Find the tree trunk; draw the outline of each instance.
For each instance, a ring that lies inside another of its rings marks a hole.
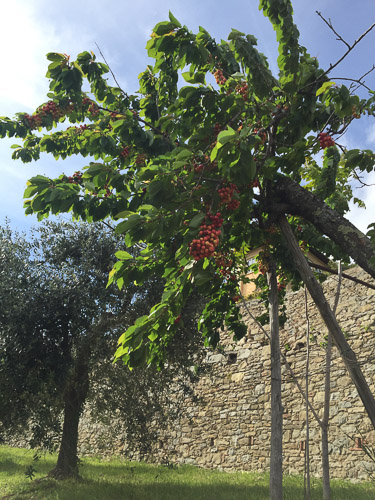
[[[325,385],[324,402],[323,416],[321,424],[322,463],[323,481],[322,483],[323,491],[323,500],[330,500],[331,496],[329,462],[328,435],[329,423],[330,403],[331,381],[331,368],[332,346],[332,336],[329,332],[327,341],[326,356]],[[339,269],[338,273],[339,279],[333,309],[335,316],[340,294],[342,271],[341,262],[339,262]]]
[[[270,213],[287,213],[300,216],[313,224],[322,234],[326,235],[338,245],[359,265],[375,279],[375,266],[371,259],[375,256],[374,248],[370,240],[350,222],[327,205],[318,197],[287,177],[280,177],[273,191],[273,196],[271,199],[274,206],[270,206]]]
[[[63,430],[56,467],[50,472],[51,476],[57,479],[64,479],[74,477],[79,478],[77,449],[78,445],[78,426],[82,408],[87,396],[89,385],[88,360],[88,354],[85,350],[84,352],[79,353],[74,363],[73,372],[67,384],[64,394],[64,415]]]
[[[279,330],[279,314],[278,291],[276,272],[273,260],[269,266],[269,271],[267,275],[269,287],[270,336],[271,352],[271,443],[270,466],[270,500],[282,500],[283,495],[282,490],[282,414],[283,410],[281,400],[281,366],[280,353]]]
[[[309,446],[310,440],[310,431],[309,408],[308,402],[309,400],[309,377],[310,355],[310,323],[308,311],[307,291],[305,286],[305,312],[307,325],[306,336],[306,356],[305,379],[305,386],[306,402],[305,406],[306,422],[306,430],[305,453],[305,500],[311,500],[311,489],[310,466],[310,450]]]
[[[353,351],[350,347],[336,319],[325,298],[322,288],[315,278],[304,256],[299,247],[298,243],[288,222],[284,216],[279,218],[279,226],[290,250],[296,267],[298,271],[317,307],[326,325],[328,330],[332,335],[333,341],[338,349],[351,378],[357,389],[359,395],[367,412],[372,424],[375,430],[375,400],[368,385]]]
[[[332,336],[329,332],[326,353],[326,362],[325,385],[324,408],[321,429],[322,458],[323,488],[323,500],[330,500],[331,496],[329,462],[328,436],[329,420],[330,398],[330,370],[332,346]]]

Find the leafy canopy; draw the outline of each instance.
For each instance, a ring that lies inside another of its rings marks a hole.
[[[239,299],[239,284],[249,270],[246,255],[249,249],[263,248],[259,258],[262,273],[267,269],[267,255],[272,252],[278,264],[280,288],[285,280],[295,276],[294,268],[275,223],[275,213],[292,213],[274,189],[278,181],[284,178],[311,191],[342,216],[347,210],[352,193],[349,181],[358,172],[370,172],[374,167],[373,151],[346,150],[335,143],[352,121],[364,114],[374,114],[375,95],[362,99],[344,85],[338,86],[298,42],[299,33],[293,22],[291,1],[261,0],[260,7],[273,24],[279,45],[278,76],[271,73],[265,56],[257,50],[257,40],[234,29],[225,41],[217,42],[203,27],[194,35],[171,14],[168,21],[157,23],[147,44],[147,54],[155,60],[139,77],[139,91],[131,96],[107,80],[109,68],[89,52],[82,52],[73,63],[66,54],[48,53],[49,101],[38,108],[33,115],[19,113],[15,119],[1,118],[0,134],[23,139],[22,145],[14,146],[13,157],[26,162],[38,159],[41,152],[51,153],[56,159],[77,155],[87,158],[88,164],[72,176],[61,175],[57,180],[38,175],[29,180],[25,195],[26,214],[37,213],[39,218],[70,211],[76,218],[94,222],[112,218],[116,233],[124,235],[126,249],[138,244],[142,251],[136,256],[127,249],[116,253],[118,260],[110,274],[110,282],[116,280],[120,288],[134,282],[140,285],[154,274],[166,280],[162,300],[153,306],[149,314],[143,315],[120,338],[116,357],[132,366],[161,359],[166,346],[177,330],[183,305],[195,289],[209,298],[198,325],[207,341],[216,344],[222,327],[230,329],[238,340],[247,332],[236,303]],[[300,241],[324,255],[344,258],[346,252],[300,215],[289,219]],[[317,163],[316,157],[323,150],[323,167]],[[67,121],[72,125],[64,128],[60,125]]]

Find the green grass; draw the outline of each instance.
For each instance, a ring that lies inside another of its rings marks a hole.
[[[0,500],[5,497],[14,500],[40,499],[69,500],[231,500],[268,500],[268,475],[244,473],[226,473],[217,471],[205,470],[190,466],[183,466],[173,469],[163,466],[155,466],[142,463],[128,462],[118,458],[108,461],[92,458],[85,458],[81,469],[82,481],[66,481],[58,482],[44,478],[56,463],[56,456],[46,455],[34,466],[37,470],[34,480],[30,481],[25,475],[26,467],[32,463],[33,451],[0,446]],[[342,481],[333,481],[333,500],[373,500],[375,496],[375,486],[370,483],[353,484]],[[296,477],[285,477],[284,500],[301,500],[303,496],[303,479]],[[321,481],[313,480],[312,500],[322,499]]]

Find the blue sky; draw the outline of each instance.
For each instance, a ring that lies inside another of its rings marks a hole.
[[[167,19],[169,8],[180,21],[195,32],[201,24],[216,38],[226,38],[232,27],[258,37],[259,49],[268,56],[272,71],[276,72],[277,44],[275,34],[269,22],[258,9],[258,0],[189,0],[160,0],[156,2],[145,0],[134,2],[115,0],[100,1],[96,0],[67,0],[59,2],[55,0],[14,0],[3,4],[0,22],[0,41],[3,76],[0,82],[0,115],[12,117],[17,111],[33,112],[37,106],[46,100],[48,81],[44,77],[47,68],[46,53],[51,51],[69,53],[73,59],[80,51],[91,50],[98,53],[95,43],[99,45],[122,87],[129,92],[137,90],[137,76],[149,62],[144,48],[153,27],[157,22]],[[335,28],[350,44],[375,21],[375,4],[373,0],[362,0],[354,5],[350,0],[294,0],[295,20],[301,34],[301,43],[306,46],[311,55],[317,57],[323,69],[336,61],[345,51],[344,45],[336,40],[334,35],[324,24],[314,11],[319,10],[327,18],[331,18]],[[51,157],[45,156],[35,164],[25,164],[11,160],[10,145],[18,141],[5,139],[0,142],[0,165],[2,180],[0,187],[0,221],[10,217],[12,227],[25,231],[37,222],[34,216],[25,216],[23,210],[23,193],[27,179],[39,173],[54,177],[63,172],[72,172],[86,165],[85,159],[74,158],[57,162]],[[375,64],[375,28],[333,73],[332,77],[359,77]],[[343,140],[348,147],[375,148],[375,119],[359,120]],[[367,203],[367,211],[354,209],[349,218],[364,231],[369,223],[375,221],[375,187],[357,190],[355,194]],[[375,90],[375,72],[365,80],[369,86]],[[370,175],[367,182],[375,182],[375,175]]]

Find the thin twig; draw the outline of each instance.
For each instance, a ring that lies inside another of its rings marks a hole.
[[[113,231],[115,231],[115,228],[113,227],[108,223],[104,220],[100,221],[110,229]]]
[[[372,24],[360,37],[356,39],[352,45],[348,44],[334,29],[330,24],[330,22],[325,20],[323,16],[317,10],[317,13],[329,27],[334,33],[338,38],[341,41],[348,47],[348,49],[341,58],[334,63],[335,64],[330,64],[329,68],[315,80],[305,85],[299,89],[298,93],[302,93],[303,89],[310,87],[314,87],[315,84],[323,79],[330,72],[342,62],[347,56],[364,37],[375,27],[375,23]]]
[[[371,89],[366,85],[362,82],[360,80],[356,79],[341,77],[332,77],[332,80],[338,80],[349,81],[355,83],[359,84],[358,85],[356,88],[356,89],[360,86],[364,87],[365,88],[369,91],[371,91]]]
[[[350,44],[343,39],[333,27],[331,20],[331,19],[326,20],[322,14],[318,11],[316,11],[317,14],[334,33],[337,37],[337,40],[342,42],[343,43],[350,49]]]
[[[375,290],[375,285],[372,284],[358,278],[349,275],[345,273],[342,273],[342,277],[343,277],[354,282]],[[311,263],[313,262],[307,261],[311,268],[312,267],[325,271],[332,274],[338,275],[338,271],[319,264]]]
[[[362,181],[360,176],[359,176],[355,170],[354,169],[353,174],[354,176],[359,183],[360,181],[361,186],[359,188],[367,187],[371,187],[375,185],[375,183],[369,184],[366,183]]]
[[[341,41],[348,47],[348,49],[343,55],[340,59],[333,64],[330,64],[329,68],[318,78],[321,79],[325,76],[330,72],[331,72],[333,68],[337,67],[358,44],[375,26],[375,22],[361,35],[356,39],[352,45],[348,44],[347,42],[343,40],[341,36],[337,34],[337,33],[330,24],[330,23],[325,20],[323,16],[319,13],[318,14],[326,23],[339,39]]]
[[[98,44],[95,41],[95,45],[96,45],[98,49],[100,54],[108,68],[117,86],[123,95],[127,98],[129,97],[127,93],[123,90],[118,82],[116,77],[114,73],[108,63],[105,57]]]

